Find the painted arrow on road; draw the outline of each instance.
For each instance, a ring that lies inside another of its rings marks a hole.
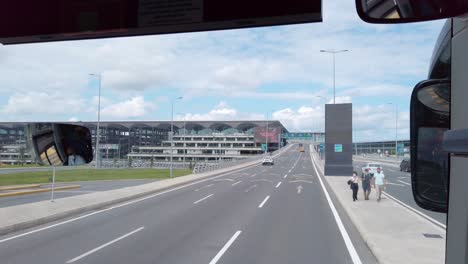
[[[246,193],[253,189],[257,187],[256,183],[255,185],[250,186],[249,188],[245,190]]]
[[[314,183],[312,181],[302,180],[295,180],[291,181],[288,182],[292,183],[300,182],[309,183]]]
[[[297,192],[299,195],[302,191],[303,188],[300,184],[297,188]]]

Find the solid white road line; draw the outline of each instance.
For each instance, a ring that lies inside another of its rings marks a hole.
[[[195,191],[199,191],[199,190],[213,186],[215,184],[211,184],[204,186],[195,190]]]
[[[228,181],[232,182],[235,180],[231,179],[226,179],[228,178],[224,179],[216,179],[213,181]]]
[[[411,186],[411,184],[401,180],[397,180],[397,181],[409,186]]]
[[[349,253],[353,263],[356,264],[362,264],[362,263],[358,254],[348,234],[338,213],[322,180],[317,169],[314,161],[311,155],[311,161],[317,176],[320,182],[320,184],[325,195],[327,201],[334,217],[337,225],[342,236]]]
[[[444,232],[446,229],[446,225],[419,211],[406,204],[393,196],[384,191],[383,193],[389,198],[393,200],[401,205],[406,208],[424,218],[443,230]]]
[[[233,243],[241,233],[243,231],[238,230],[229,240],[216,255],[209,263],[210,264],[216,264],[223,255],[227,250]]]
[[[279,183],[274,187],[277,188],[281,185],[281,182],[277,182]]]
[[[85,253],[81,255],[67,261],[66,263],[72,263],[85,257],[106,247],[135,233],[140,231],[145,228],[143,227],[141,227],[128,233],[115,239],[104,244]]]
[[[262,208],[266,202],[267,202],[270,197],[271,196],[266,196],[266,197],[258,207],[258,208]]]
[[[242,182],[243,181],[239,181],[234,183],[231,185],[234,186]]]
[[[396,183],[388,182],[386,183],[390,185],[403,186],[407,186],[405,185]]]
[[[209,198],[210,197],[214,195],[215,194],[212,194],[208,195],[205,197],[201,199],[194,202],[194,204],[196,204],[204,200]]]

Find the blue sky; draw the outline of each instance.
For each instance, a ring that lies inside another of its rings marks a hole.
[[[426,77],[433,46],[444,21],[398,25],[371,25],[360,21],[354,9],[353,1],[324,1],[324,23],[248,29],[154,36],[7,46],[0,46],[0,121],[39,121],[96,120],[97,98],[97,79],[88,75],[99,72],[102,76],[102,120],[170,120],[170,101],[179,96],[185,97],[175,103],[176,119],[197,120],[216,120],[265,119],[268,112],[273,119],[281,120],[290,131],[323,130],[324,98],[330,103],[332,96],[332,55],[320,53],[321,49],[349,49],[350,52],[337,54],[336,61],[337,102],[352,102],[356,141],[394,139],[395,105],[399,108],[399,139],[408,138],[409,114],[409,96],[414,85]]]

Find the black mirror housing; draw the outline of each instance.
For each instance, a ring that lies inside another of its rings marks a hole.
[[[364,0],[356,0],[356,7],[358,15],[363,21],[375,24],[390,24],[401,23],[418,22],[434,20],[454,17],[462,15],[468,12],[468,0],[430,0],[426,1],[406,0],[378,0],[374,1]]]
[[[425,209],[438,212],[447,212],[448,204],[449,160],[449,153],[443,150],[444,133],[450,129],[450,80],[429,80],[420,82],[414,89],[411,97],[410,114],[411,166],[411,176],[413,197],[418,205]]]
[[[83,165],[89,163],[93,160],[93,153],[90,129],[83,126],[67,124],[51,123],[27,123],[25,134],[27,139],[28,147],[32,156],[41,164],[55,166],[74,166]]]

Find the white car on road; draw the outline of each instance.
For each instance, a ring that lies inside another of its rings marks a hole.
[[[264,157],[262,161],[262,165],[274,165],[274,162],[272,157]]]
[[[369,171],[369,173],[373,174],[377,172],[377,168],[380,168],[381,170],[381,172],[383,172],[383,168],[381,164],[377,163],[368,163],[363,167],[362,168],[362,173],[364,173],[367,168]]]

